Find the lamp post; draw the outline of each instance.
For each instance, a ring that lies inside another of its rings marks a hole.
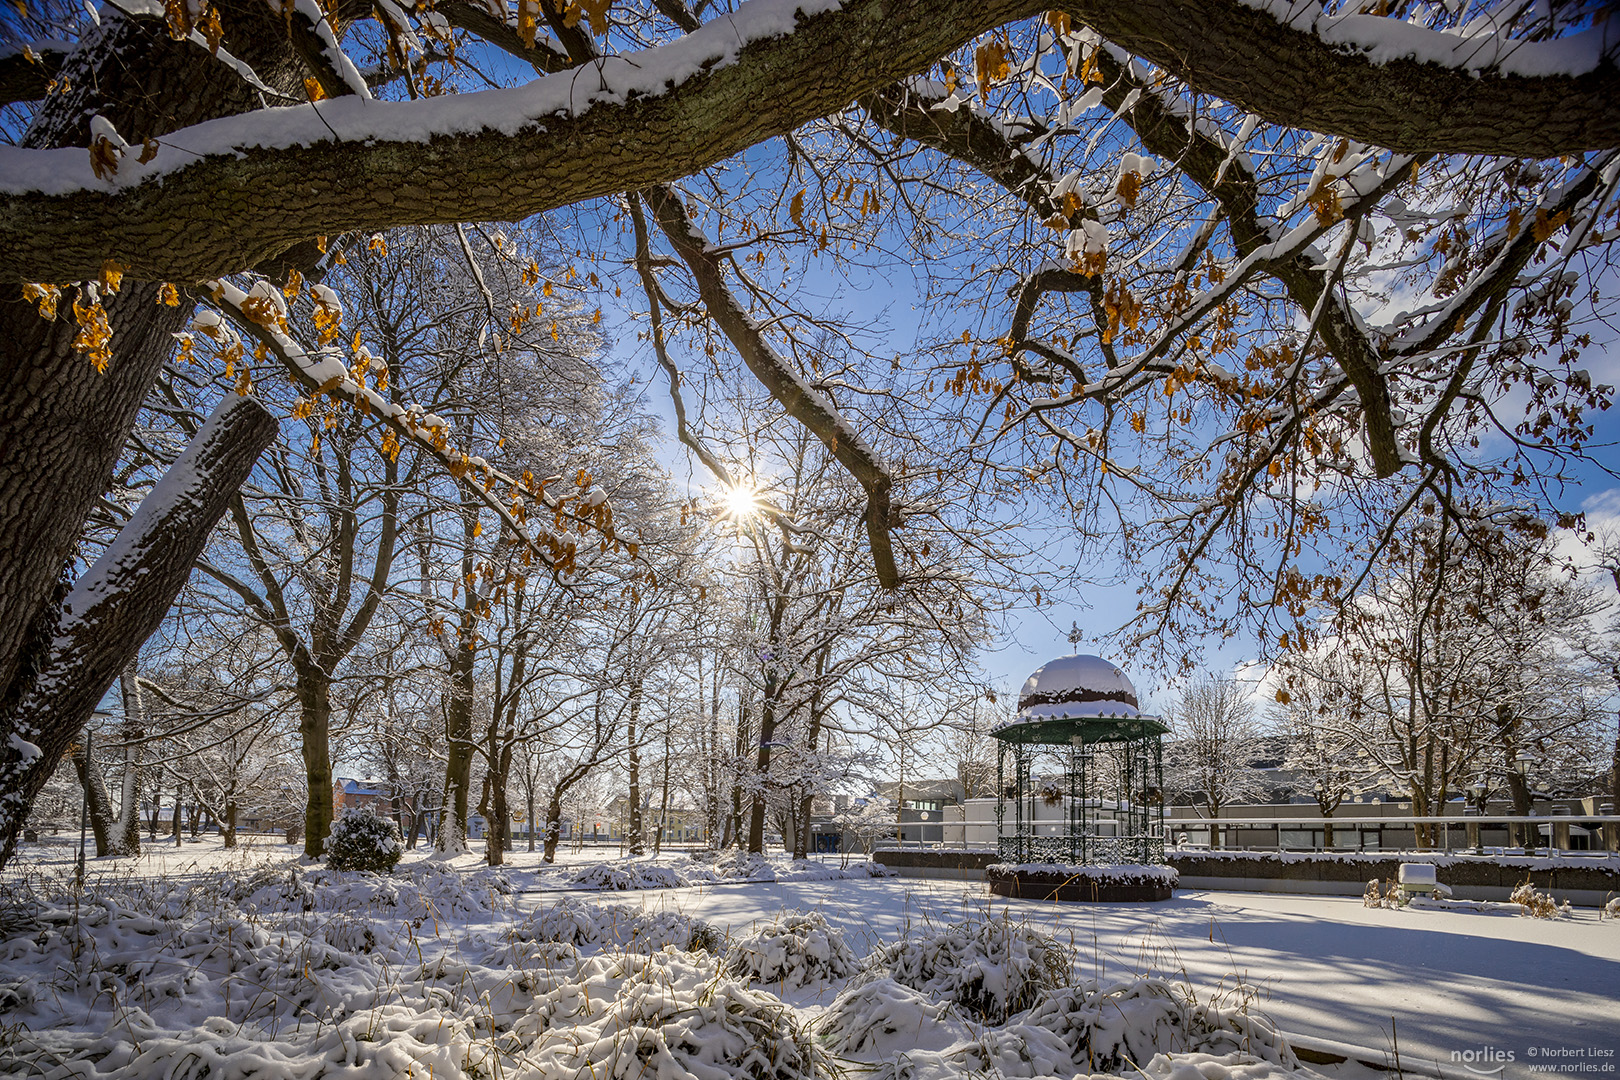
[[[1530,801],[1528,778],[1529,771],[1532,760],[1532,755],[1528,749],[1520,749],[1516,755],[1514,765],[1525,791],[1527,801]],[[1524,853],[1528,856],[1534,856],[1537,838],[1533,825],[1525,823],[1525,832]],[[1531,802],[1530,816],[1534,816],[1533,802]]]
[[[1468,789],[1473,801],[1476,816],[1482,816],[1484,812],[1484,799],[1485,785],[1480,781],[1476,780]],[[1474,854],[1483,856],[1483,851],[1480,824],[1476,821],[1468,826],[1470,836],[1468,838]]]
[[[1317,780],[1313,785],[1313,793],[1323,818],[1324,829],[1323,846],[1323,851],[1331,851],[1333,847],[1332,827],[1326,809],[1325,786],[1321,780]],[[1279,850],[1281,845],[1279,841]]]

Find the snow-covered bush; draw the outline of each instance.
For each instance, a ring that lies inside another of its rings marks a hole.
[[[395,822],[365,809],[351,809],[340,815],[333,824],[327,842],[327,866],[334,870],[351,872],[356,871],[385,874],[393,871],[403,854],[403,839]]]
[[[1232,1008],[1197,1001],[1182,989],[1161,979],[1142,979],[1105,986],[1091,985],[1062,987],[1048,992],[1016,1023],[1004,1029],[1003,1036],[1038,1043],[1028,1038],[1029,1030],[1037,1028],[1059,1037],[1075,1067],[1088,1072],[1126,1074],[1158,1053],[1195,1052],[1219,1055],[1239,1051],[1291,1069],[1299,1063],[1275,1028],[1240,1007],[1250,994],[1240,993]]]
[[[886,976],[854,986],[841,992],[816,1021],[817,1033],[831,1051],[841,1054],[859,1054],[882,1059],[921,1049],[942,1050],[969,1038],[968,1029],[949,1002],[929,997]]]
[[[655,952],[667,947],[685,951],[704,951],[718,955],[723,951],[725,937],[720,929],[701,919],[675,911],[644,911],[613,926],[613,941],[626,950],[646,953]]]
[[[1364,906],[1376,908],[1404,908],[1410,900],[1395,880],[1388,882],[1386,892],[1380,893],[1380,879],[1374,878],[1369,881],[1363,895]]]
[[[761,855],[734,850],[717,857],[711,865],[719,879],[766,882],[773,882],[777,880],[776,869],[768,858]]]
[[[598,863],[584,868],[575,874],[571,882],[574,887],[606,891],[676,888],[686,886],[689,882],[673,868],[646,862],[635,861],[626,863]]]
[[[602,940],[603,910],[597,906],[569,897],[565,897],[553,904],[538,908],[512,927],[509,933],[513,939],[525,942],[559,942],[578,946],[596,944]]]
[[[1009,1016],[1030,1007],[1042,992],[1070,984],[1073,959],[1070,951],[1051,936],[1004,919],[960,924],[930,930],[875,950],[863,961],[859,983],[889,977],[906,986],[947,999],[989,1023],[1000,1024]]]
[[[725,976],[711,955],[662,952],[646,956],[601,956],[582,961],[578,976],[536,997],[528,1014],[513,1028],[515,1037],[534,1044],[529,1057],[539,1075],[618,1077],[656,1076],[695,1080],[724,1077],[751,1080],[819,1080],[835,1075],[826,1054],[788,1007],[768,993],[752,990]]]
[[[839,930],[831,926],[820,912],[785,912],[734,941],[726,957],[726,970],[733,975],[746,976],[750,981],[794,988],[814,981],[845,978],[857,970],[857,962]]]

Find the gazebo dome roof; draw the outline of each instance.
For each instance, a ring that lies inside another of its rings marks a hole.
[[[1025,682],[1019,696],[1016,722],[1095,718],[1135,718],[1141,716],[1138,699],[1133,684],[1118,666],[1098,656],[1081,654],[1059,657],[1038,668]]]

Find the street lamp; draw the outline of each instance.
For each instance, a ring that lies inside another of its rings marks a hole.
[[[1529,801],[1528,773],[1532,762],[1532,755],[1527,748],[1519,750],[1515,757],[1514,765],[1525,791],[1527,801]],[[1535,856],[1537,836],[1532,826],[1526,822],[1524,851],[1527,856]],[[1529,816],[1534,816],[1534,807],[1532,802]]]
[[[1467,788],[1473,799],[1476,815],[1483,816],[1484,810],[1484,798],[1485,786],[1482,781],[1477,780]],[[1469,826],[1472,833],[1473,853],[1477,855],[1483,855],[1481,827],[1477,821]]]

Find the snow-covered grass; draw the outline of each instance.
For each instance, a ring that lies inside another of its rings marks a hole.
[[[640,859],[593,863],[578,870],[568,884],[578,888],[608,891],[678,888],[737,882],[813,881],[889,876],[894,873],[880,864],[862,860],[845,867],[829,862],[810,860],[792,861],[732,851],[716,857],[673,856],[660,861]]]
[[[68,844],[32,845],[6,874],[0,907],[0,1075],[171,1077],[365,1077],[738,1076],[1063,1076],[1106,1071],[1161,1080],[1267,1080],[1297,1073],[1275,1029],[1389,1051],[1396,1023],[1403,1066],[1479,1046],[1609,1046],[1620,1039],[1613,1003],[1620,985],[1620,924],[1586,910],[1556,920],[1498,919],[1419,901],[1400,912],[1365,909],[1352,898],[1182,892],[1163,904],[1072,905],[988,898],[981,883],[859,878],[793,880],[786,860],[732,860],[736,874],[686,888],[581,894],[569,882],[606,853],[585,851],[566,865],[542,869],[522,851],[506,869],[483,869],[477,857],[410,853],[390,878],[333,873],[279,844],[226,853],[213,843],[156,848],[140,860],[92,860],[86,893],[73,894]],[[714,870],[709,862],[677,855],[657,864]]]
[[[1220,1080],[1221,1069],[1259,1078],[1292,1074],[1295,1064],[1270,1028],[1233,1026],[1191,995],[1154,982],[1112,987],[1079,984],[1071,945],[1004,919],[921,930],[858,961],[842,931],[819,912],[783,912],[733,936],[689,912],[519,892],[503,870],[457,868],[449,860],[413,859],[391,875],[340,872],[291,860],[219,854],[228,867],[147,874],[98,875],[83,892],[51,874],[15,875],[0,936],[0,1073],[163,1080],[430,1076],[446,1079],[657,1076],[683,1080],[778,1080],[873,1076],[948,1077],[975,1070],[987,1077],[1089,1072],[1175,1053],[1210,1065],[1200,1080]],[[830,995],[831,1007],[779,996],[789,990]],[[891,1051],[897,1038],[911,1043],[904,1067]]]

